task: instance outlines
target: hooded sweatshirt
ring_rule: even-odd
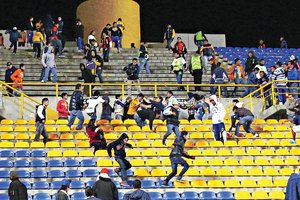
[[[112,181],[111,179],[107,178],[99,177],[99,180],[95,182],[94,187],[93,185],[93,189],[95,192],[95,197],[96,197],[102,200],[118,200],[118,190],[116,186]]]
[[[212,123],[214,124],[218,124],[224,122],[224,118],[226,114],[226,110],[225,109],[221,103],[217,101],[217,99],[216,95],[211,95],[213,96],[209,97],[215,101],[215,105],[211,104],[210,108],[210,112],[212,115]]]
[[[111,150],[114,149],[114,153],[115,157],[121,158],[122,159],[126,157],[125,146],[130,147],[132,147],[132,145],[127,143],[126,144],[122,141],[126,138],[129,138],[127,134],[125,133],[124,133],[119,137],[120,138],[116,140],[108,145],[107,150],[109,157],[112,157],[112,153]]]
[[[56,67],[55,56],[53,52],[51,52],[53,48],[50,45],[47,49],[47,52],[43,54],[42,59],[42,63],[44,67],[49,67],[51,68]]]
[[[150,200],[150,197],[148,193],[142,190],[138,189],[132,192],[129,192],[125,194],[123,200]]]

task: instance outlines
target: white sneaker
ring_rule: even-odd
[[[281,102],[279,102],[279,105],[283,105],[283,103]]]
[[[259,134],[257,133],[253,135],[255,136],[253,137],[259,137]]]
[[[42,83],[44,83],[44,80],[41,80]]]

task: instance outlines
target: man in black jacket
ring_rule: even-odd
[[[99,178],[95,183],[93,186],[93,190],[95,194],[94,196],[99,199],[104,200],[118,200],[118,190],[116,186],[109,176],[109,170],[106,168],[102,168],[100,172]]]
[[[254,68],[257,64],[258,63],[257,59],[254,55],[254,52],[253,51],[249,51],[247,61],[246,59],[245,69],[245,73],[248,75],[252,72]]]
[[[128,96],[131,96],[131,89],[132,85],[130,84],[140,84],[139,77],[139,69],[138,62],[137,58],[133,58],[132,61],[132,63],[127,66],[123,68],[123,71],[125,71],[127,75],[127,84],[129,84],[127,89],[128,93]],[[136,85],[138,93],[141,93],[141,87],[138,85]]]
[[[189,165],[188,164],[182,157],[185,157],[191,159],[195,159],[195,157],[193,156],[188,155],[186,151],[184,151],[184,145],[187,139],[188,132],[184,131],[182,131],[180,137],[177,137],[174,142],[172,146],[170,148],[172,149],[169,158],[170,156],[172,171],[168,176],[163,182],[162,185],[167,186],[168,186],[168,182],[177,174],[177,168],[179,164],[183,166],[183,168],[176,180],[176,181],[180,182],[184,182],[182,181],[182,177],[187,170],[189,169]]]
[[[70,100],[69,107],[70,115],[70,119],[68,125],[71,128],[76,118],[76,116],[79,120],[78,124],[77,125],[76,130],[81,130],[84,122],[84,117],[82,111],[84,108],[83,95],[83,91],[84,87],[80,84],[78,84],[75,86],[75,90],[72,95]]]
[[[75,33],[76,37],[75,39],[77,43],[78,50],[81,51],[84,49],[84,45],[83,41],[84,35],[84,25],[83,27],[82,23],[80,19],[78,19],[76,24]]]
[[[8,83],[13,83],[13,79],[12,81],[11,76],[13,74],[16,69],[12,64],[11,62],[7,62],[7,68],[5,72],[5,82]],[[7,91],[9,96],[12,96],[13,92],[13,89],[7,87]],[[13,86],[11,85],[10,85],[11,87]]]
[[[153,122],[155,118],[155,113],[152,109],[152,106],[150,101],[146,98],[144,98],[142,103],[138,106],[142,109],[140,110],[138,110],[136,114],[135,113],[134,118],[137,124],[141,129],[144,126],[146,126],[146,119],[150,120],[149,121],[149,126],[152,131],[153,123]]]
[[[10,174],[10,180],[12,181],[9,186],[8,191],[8,193],[10,200],[27,200],[28,198],[27,189],[25,185],[21,182],[20,183],[18,175],[16,171],[11,171]]]
[[[37,106],[36,115],[36,121],[35,119],[36,125],[36,133],[34,141],[39,141],[40,137],[41,133],[43,137],[43,142],[46,144],[48,141],[48,135],[45,128],[46,114],[46,110],[49,103],[49,102],[48,98],[43,98],[42,100],[42,104]]]
[[[117,175],[121,177],[122,179],[121,185],[124,186],[129,186],[127,182],[127,175],[126,171],[132,167],[132,165],[125,159],[126,155],[125,148],[126,147],[132,148],[132,145],[128,143],[129,138],[127,134],[126,133],[122,133],[122,135],[116,140],[108,145],[107,150],[109,157],[112,157],[112,149],[114,149],[115,160],[119,163],[120,167],[121,168],[117,168],[114,170],[117,174]]]

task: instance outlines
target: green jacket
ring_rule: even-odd
[[[65,193],[63,191],[59,191],[57,195],[56,200],[70,200],[69,196]]]

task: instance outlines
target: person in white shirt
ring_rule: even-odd
[[[266,75],[268,74],[267,69],[265,65],[265,60],[264,59],[260,59],[259,62],[260,63],[256,65],[255,68],[259,68],[259,72],[262,71],[264,71]],[[260,77],[259,73],[256,74],[257,79],[261,78]]]
[[[122,96],[119,94],[118,94],[114,97],[116,98],[114,104],[114,109],[115,119],[119,119],[122,120],[124,113],[125,102],[124,104],[122,101]]]
[[[210,112],[212,116],[213,129],[214,135],[214,139],[218,141],[222,141],[225,142],[227,138],[227,133],[225,129],[224,118],[226,114],[226,110],[225,109],[221,103],[217,101],[217,99],[216,95],[211,95],[209,98],[209,100],[211,104],[210,108]],[[220,135],[222,135],[222,139],[221,137]]]
[[[101,94],[97,91],[95,91],[93,97],[91,97],[91,98],[87,100],[87,108],[85,110],[87,114],[92,118],[90,119],[95,119],[96,121],[97,117],[96,113],[98,104],[101,103],[105,102],[102,98],[102,97],[98,96]]]

